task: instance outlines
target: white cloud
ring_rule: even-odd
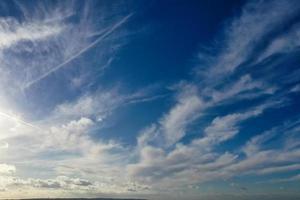
[[[91,118],[96,122],[101,123],[108,117],[118,108],[126,106],[130,104],[135,104],[147,101],[151,101],[161,97],[161,95],[153,95],[152,88],[145,88],[129,94],[125,94],[120,88],[116,87],[110,89],[100,90],[90,93],[82,94],[78,99],[71,101],[67,101],[57,105],[56,105],[48,120],[59,121],[77,120],[83,117]]]
[[[296,93],[300,91],[300,84],[295,85],[293,88],[291,88],[290,92]]]
[[[241,77],[231,85],[230,85],[219,91],[217,90],[208,90],[206,95],[211,95],[212,99],[212,101],[216,103],[228,100],[235,101],[248,98],[250,99],[261,96],[261,95],[266,94],[271,94],[275,92],[276,88],[268,86],[268,85],[256,80],[253,80],[249,74],[246,74]]]
[[[300,169],[300,164],[291,164],[293,165],[288,165],[278,166],[270,167],[259,170],[256,171],[257,174],[266,174],[277,173],[284,172],[295,171]]]
[[[296,24],[286,33],[277,37],[270,43],[265,51],[258,59],[258,62],[263,60],[269,57],[270,56],[280,53],[287,53],[294,50],[299,47],[300,43],[299,41],[300,35],[300,24]]]
[[[155,139],[156,141],[158,136],[159,138],[159,132],[158,128],[156,124],[152,124],[152,125],[148,127],[141,131],[141,132],[137,138],[137,147],[143,147],[148,145],[149,143],[154,141]]]
[[[0,110],[0,126],[1,132],[0,143],[1,160],[5,163],[17,164],[19,172],[29,178],[16,177],[14,165],[0,164],[0,188],[9,191],[16,188],[27,189],[31,192],[46,191],[61,191],[66,190],[71,193],[86,191],[92,194],[107,193],[118,193],[171,190],[175,190],[183,186],[228,178],[249,173],[260,175],[298,170],[300,157],[298,136],[294,135],[286,138],[283,145],[273,148],[264,146],[272,138],[277,137],[276,129],[264,133],[251,139],[240,149],[221,152],[216,149],[219,145],[232,139],[241,132],[241,125],[244,121],[261,115],[266,109],[276,108],[284,103],[279,96],[273,95],[264,102],[259,101],[255,106],[240,110],[219,114],[213,109],[243,99],[251,99],[276,93],[276,86],[266,82],[249,73],[234,74],[236,69],[250,57],[257,43],[270,31],[279,24],[296,13],[297,8],[279,1],[269,6],[264,2],[247,4],[240,17],[233,20],[225,35],[224,50],[216,56],[200,82],[180,83],[176,87],[175,104],[156,121],[142,131],[137,138],[137,146],[126,147],[118,141],[101,139],[101,130],[95,135],[90,134],[97,125],[105,123],[107,118],[119,108],[125,105],[152,100],[160,97],[151,95],[147,89],[131,94],[122,94],[119,89],[99,90],[93,93],[86,93],[75,100],[71,99],[55,105],[50,115],[37,122],[30,122],[17,115]],[[118,27],[126,21],[127,16],[116,25],[102,26],[95,30],[88,16],[90,6],[80,15],[78,24],[69,24],[67,19],[74,14],[73,7],[68,8],[62,7],[48,11],[42,15],[32,15],[26,8],[22,7],[26,22],[9,21],[0,21],[0,35],[4,35],[0,43],[0,50],[7,48],[9,52],[1,53],[0,59],[5,60],[0,75],[0,99],[1,107],[5,107],[2,99],[6,91],[6,87],[24,86],[24,82],[29,87],[58,69],[68,64],[98,43]],[[288,36],[284,36],[270,43],[263,56],[267,57],[286,48],[294,48],[299,44],[289,45]],[[190,141],[182,143],[182,139],[186,136],[196,120],[202,120],[207,115],[215,115],[206,127],[200,127],[197,135]],[[79,73],[78,78],[69,77],[76,90],[83,85],[85,79],[90,79],[88,75]],[[103,47],[98,59],[110,65],[113,55]],[[27,65],[25,78],[15,85],[11,80],[18,80],[18,70],[23,74],[24,60]],[[33,168],[46,178],[30,179]],[[19,56],[19,52],[32,54],[32,62],[28,62],[26,58]],[[37,68],[45,58],[45,66]],[[62,15],[57,15],[59,9],[64,11]],[[293,38],[299,35],[292,31]],[[15,91],[10,88],[10,92],[15,96]],[[16,70],[11,71],[11,64]],[[287,129],[278,130],[286,133]],[[298,88],[290,90],[295,93]],[[35,54],[40,51],[46,54]],[[32,45],[26,45],[28,40]],[[10,102],[9,97],[5,101]]]
[[[219,170],[233,164],[237,161],[238,156],[229,153],[221,154],[214,151],[215,146],[234,137],[239,131],[239,124],[245,120],[260,115],[270,105],[263,105],[242,113],[231,114],[213,119],[210,125],[205,128],[204,131],[203,137],[194,139],[189,145],[177,144],[174,149],[170,151],[166,149],[150,146],[146,141],[153,139],[153,134],[156,130],[155,125],[146,130],[139,138],[140,159],[138,163],[129,165],[128,170],[131,175],[148,183],[155,183],[159,180],[164,182],[165,185],[170,181],[175,184],[173,181],[177,180],[177,185],[184,184],[186,180],[180,180],[183,179],[190,179],[193,183],[201,182],[232,175],[231,173],[225,171]],[[194,175],[201,172],[202,176]]]
[[[264,169],[268,170],[270,167],[269,171],[274,173],[277,171],[276,170],[280,171],[280,170],[284,171],[283,169],[274,169],[273,167],[284,164],[285,163],[297,163],[297,162],[300,158],[300,154],[299,150],[295,150],[285,151],[276,149],[272,149],[270,150],[264,150],[257,152],[253,155],[252,156],[245,159],[228,167],[226,170],[228,170],[232,173],[235,173],[240,174],[249,172],[254,169],[259,175]],[[293,168],[289,168],[290,171]]]
[[[230,26],[225,28],[225,45],[223,45],[220,55],[215,60],[208,75],[215,80],[216,76],[221,79],[224,74],[231,73],[244,62],[249,58],[257,44],[268,34],[282,24],[294,17],[299,12],[299,5],[293,1],[285,2],[287,1],[278,1],[270,3],[268,2],[261,1],[259,2],[251,2],[245,5],[240,16],[233,20]]]
[[[0,143],[0,149],[7,149],[9,146],[10,145],[6,142],[2,142],[4,143]]]
[[[228,33],[228,45],[222,53],[217,57],[216,62],[211,64],[207,71],[202,74],[200,84],[192,83],[178,84],[177,89],[179,94],[176,98],[176,103],[163,117],[157,124],[153,124],[143,131],[138,138],[138,143],[140,154],[140,159],[138,163],[129,165],[128,169],[130,174],[142,181],[149,183],[162,183],[156,187],[202,182],[236,176],[235,172],[242,174],[251,169],[262,168],[264,164],[278,164],[284,160],[289,161],[297,156],[297,152],[283,152],[278,150],[262,151],[256,146],[262,139],[254,139],[243,149],[249,155],[258,152],[253,159],[242,159],[237,155],[229,153],[222,154],[214,150],[216,146],[233,138],[240,130],[239,124],[245,120],[261,115],[266,108],[277,108],[285,104],[284,100],[274,98],[256,106],[243,113],[235,113],[217,117],[213,119],[210,125],[204,129],[203,137],[198,137],[188,144],[184,145],[179,143],[186,134],[187,129],[195,120],[200,118],[209,109],[227,102],[232,102],[243,99],[252,99],[263,96],[267,96],[276,92],[277,88],[261,79],[256,80],[251,74],[242,74],[231,80],[229,77],[234,74],[235,69],[242,63],[246,61],[255,47],[256,42],[280,23],[282,16],[293,15],[295,10],[289,14],[278,5],[284,4],[281,2],[275,5],[271,13],[266,14],[264,10],[270,7],[266,5],[260,7],[251,3],[247,5],[241,17],[234,21]],[[147,158],[154,153],[147,150],[159,147],[156,151],[155,158],[151,163]],[[276,153],[280,153],[280,158],[274,159]],[[254,28],[249,31],[245,24]],[[272,163],[270,159],[277,160]],[[166,140],[161,144],[164,137]],[[170,149],[172,145],[176,147]],[[287,156],[285,160],[283,154]]]
[[[36,96],[36,94],[26,96],[28,92],[32,91],[28,86],[46,77],[63,66],[69,65],[74,67],[72,73],[59,73],[59,76],[53,76],[46,80],[54,83],[47,86],[54,89],[56,80],[61,80],[62,76],[65,80],[71,80],[81,74],[81,84],[86,83],[84,87],[88,87],[99,75],[101,67],[106,68],[111,62],[120,46],[125,43],[125,40],[120,41],[119,38],[124,37],[125,28],[117,32],[113,32],[129,18],[129,16],[125,17],[117,10],[108,8],[96,13],[93,7],[94,2],[86,2],[82,4],[82,9],[78,9],[74,2],[70,1],[68,2],[61,2],[55,5],[50,2],[37,2],[31,8],[24,2],[14,2],[21,18],[5,17],[0,18],[0,55],[1,65],[0,94],[1,98],[5,97],[7,102],[16,102],[22,98],[26,101],[28,97]],[[84,56],[79,58],[78,57],[88,50],[96,45],[101,41],[103,42],[93,50],[95,52],[94,57],[89,58],[89,62],[97,60],[97,64],[87,64]],[[73,82],[66,82],[60,87],[67,92]],[[75,58],[79,59],[75,62],[72,62]],[[91,69],[97,68],[97,72]],[[73,19],[78,17],[78,21]],[[36,85],[35,89],[40,87]],[[97,18],[97,22],[93,21]]]
[[[243,148],[243,150],[248,157],[253,155],[260,151],[262,149],[260,149],[263,143],[269,140],[273,137],[275,136],[274,131],[272,130],[259,135],[252,138],[247,143]]]
[[[124,96],[120,95],[118,89],[114,89],[107,91],[97,92],[94,94],[90,94],[84,95],[75,101],[71,102],[67,102],[56,106],[55,110],[52,117],[61,119],[68,118],[66,119],[73,118],[88,117],[92,117],[104,119],[115,109],[124,103]]]
[[[81,49],[62,62],[57,65],[52,67],[49,71],[45,73],[33,80],[25,84],[26,85],[22,88],[25,89],[26,89],[37,82],[38,82],[41,80],[42,80],[54,72],[58,70],[72,61],[87,51],[92,48],[103,40],[108,36],[113,33],[113,32],[127,21],[131,15],[128,15],[123,18],[115,24],[112,26],[94,41],[85,47]]]
[[[85,145],[89,146],[91,142],[87,137],[88,137],[88,131],[94,123],[93,121],[87,118],[82,118],[77,121],[71,121],[67,124],[60,127],[51,127],[46,140],[46,148],[52,149],[52,147],[56,151],[60,149],[63,150],[72,150],[77,149],[81,150],[86,150],[86,149]]]
[[[192,86],[185,86],[184,92],[181,93],[177,99],[178,102],[176,104],[163,118],[160,122],[162,127],[161,127],[163,132],[166,139],[166,145],[172,145],[178,141],[186,134],[186,130],[187,126],[201,114],[201,109],[205,106],[203,101],[195,93],[195,88]]]
[[[35,41],[44,40],[48,38],[49,37],[53,37],[61,33],[64,29],[63,25],[55,24],[48,24],[36,22],[21,24],[15,19],[13,18],[0,18],[0,49],[10,48],[12,46],[18,43],[18,42],[27,41]]]
[[[13,165],[4,164],[0,164],[0,175],[5,175],[9,174],[7,175],[14,174],[16,171],[16,167]]]

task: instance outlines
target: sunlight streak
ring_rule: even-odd
[[[10,115],[6,113],[0,111],[0,116],[2,116],[6,118],[7,119],[15,121],[27,126],[35,129],[42,130],[42,129],[37,126],[32,124],[20,119],[21,118],[19,118],[15,116]]]

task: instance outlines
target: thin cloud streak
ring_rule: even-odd
[[[102,35],[88,46],[82,49],[77,53],[72,56],[68,59],[55,67],[46,73],[35,79],[27,83],[22,89],[24,90],[29,88],[36,83],[42,80],[54,72],[58,70],[78,57],[82,54],[84,53],[95,46],[96,44],[100,43],[104,39],[111,34],[117,29],[129,20],[128,19],[133,15],[132,13],[128,15],[121,20],[110,28],[107,32]]]

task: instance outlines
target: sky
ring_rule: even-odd
[[[113,197],[142,198],[161,200],[177,199],[196,200],[273,199],[300,199],[300,4],[299,0],[253,1],[221,0],[191,0],[187,1],[173,0],[138,0],[42,1],[4,1],[0,2],[0,198],[73,197]]]

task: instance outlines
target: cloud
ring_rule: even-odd
[[[232,165],[237,161],[238,156],[227,152],[223,154],[215,151],[215,147],[219,145],[223,142],[233,138],[240,131],[238,125],[247,119],[255,117],[263,113],[263,111],[274,104],[268,104],[259,106],[243,113],[235,113],[213,119],[210,125],[207,126],[204,130],[203,137],[197,138],[185,145],[181,144],[176,144],[175,148],[170,151],[166,149],[150,146],[147,141],[152,139],[151,134],[156,131],[156,127],[152,126],[144,132],[139,139],[140,157],[139,163],[129,165],[128,170],[131,175],[147,182],[152,182],[163,181],[166,185],[169,181],[176,185],[184,184],[188,180],[194,183],[206,181],[233,175],[229,172],[223,171],[222,168]],[[198,173],[202,174],[202,176],[195,175]],[[173,183],[176,179],[177,183]],[[175,180],[169,180],[173,178]]]
[[[262,169],[257,171],[256,173],[261,174],[267,174],[278,173],[292,171],[299,170],[300,168],[300,164],[293,164],[291,165],[287,165],[271,167]]]
[[[8,120],[15,121],[17,123],[19,123],[32,128],[38,129],[40,128],[36,126],[21,119],[20,118],[19,116],[15,116],[12,114],[8,114],[4,112],[1,112],[0,110],[0,115]]]
[[[298,84],[294,86],[290,91],[296,93],[300,91],[300,84]]]
[[[136,183],[135,185],[127,176],[124,167],[131,161],[132,153],[132,147],[125,146],[119,140],[96,138],[92,131],[97,130],[97,134],[101,134],[102,129],[98,127],[102,125],[108,117],[120,107],[147,101],[153,101],[153,89],[143,89],[129,94],[122,91],[118,88],[111,89],[92,92],[82,96],[77,99],[60,104],[49,115],[38,121],[30,122],[33,126],[26,126],[25,120],[19,121],[17,117],[3,117],[3,124],[0,120],[0,125],[3,131],[9,131],[6,136],[1,138],[1,142],[9,143],[10,147],[2,158],[5,161],[18,161],[19,172],[23,174],[30,174],[32,169],[37,169],[39,173],[49,177],[54,177],[58,175],[72,177],[76,176],[83,177],[88,181],[97,182],[96,186],[90,189],[94,192],[113,192],[116,190],[126,192],[132,192],[147,191],[148,186]],[[63,190],[62,185],[52,178],[48,180],[42,179],[38,181],[33,181],[37,188],[56,190]],[[24,187],[28,187],[28,179],[21,178],[19,185],[25,181]],[[75,192],[77,188],[69,188],[70,191]],[[12,116],[18,116],[21,114],[9,114]],[[39,128],[35,129],[36,123]],[[43,163],[42,166],[37,163]]]
[[[14,174],[16,171],[16,167],[13,165],[4,164],[0,164],[0,175],[7,175]]]
[[[295,121],[288,121],[277,127],[273,127],[273,128],[255,136],[248,141],[242,148],[242,151],[246,154],[246,158],[245,158],[234,164],[225,169],[233,173],[247,174],[247,173],[259,175],[278,173],[289,171],[296,171],[299,167],[298,160],[299,162],[299,148],[286,148],[285,145],[290,142],[291,138],[295,137],[295,133],[297,135],[299,127],[299,121]]]
[[[225,42],[221,44],[220,54],[215,58],[209,71],[206,75],[214,79],[215,75],[221,78],[224,74],[231,73],[250,58],[255,53],[256,47],[263,40],[273,31],[279,28],[283,24],[296,17],[299,10],[299,6],[296,1],[277,1],[273,3],[270,3],[266,1],[260,1],[258,2],[251,2],[245,5],[240,15],[231,21],[230,25],[224,28],[225,29],[224,34]]]
[[[153,94],[154,88],[146,88],[129,93],[116,86],[111,89],[94,86],[94,78],[105,68],[112,63],[115,58],[111,46],[122,44],[123,39],[120,34],[131,15],[123,15],[119,13],[93,13],[92,3],[83,3],[82,9],[76,10],[73,4],[63,3],[57,7],[38,3],[32,13],[23,3],[19,3],[20,12],[25,17],[19,20],[11,18],[0,21],[0,35],[7,39],[0,40],[0,59],[4,62],[0,72],[0,128],[2,132],[0,139],[0,152],[5,151],[0,162],[12,164],[0,164],[0,190],[8,193],[18,188],[37,194],[44,191],[60,196],[65,191],[69,194],[89,193],[94,194],[160,192],[180,191],[188,186],[218,180],[227,180],[236,176],[250,175],[260,176],[298,170],[300,157],[299,144],[299,122],[292,120],[278,127],[271,128],[243,141],[241,145],[224,149],[239,133],[242,139],[249,137],[244,131],[248,127],[254,126],[250,119],[260,120],[264,115],[284,106],[298,90],[296,71],[286,72],[276,68],[277,63],[271,66],[266,63],[267,59],[282,52],[287,53],[295,51],[299,45],[290,41],[298,38],[298,25],[290,26],[288,34],[281,34],[280,28],[294,18],[299,10],[298,4],[284,1],[268,2],[261,1],[247,3],[241,13],[225,25],[220,46],[214,56],[208,55],[205,67],[196,67],[197,74],[190,80],[180,81],[168,88],[175,94],[169,109],[143,129],[136,138],[137,144],[124,145],[119,139],[105,139],[101,136],[106,120],[121,107],[162,98],[163,94]],[[27,110],[18,104],[13,112],[6,108],[21,101],[31,100],[32,96],[40,98],[46,92],[51,100],[48,112],[43,112],[50,103],[42,101],[42,117],[27,113],[23,116],[21,110]],[[32,172],[36,170],[42,178],[31,178]],[[103,68],[98,71],[91,70],[98,62]],[[18,88],[30,88],[21,95]],[[17,177],[15,164],[19,171],[24,177]],[[74,66],[67,69],[56,71],[68,65]],[[82,54],[93,51],[87,58]],[[34,105],[34,109],[31,113],[40,112]],[[50,90],[57,84],[59,89]],[[294,74],[293,80],[288,78]],[[288,84],[283,80],[289,80]]]
[[[88,148],[91,142],[92,143],[87,137],[87,133],[89,129],[93,124],[93,120],[86,118],[82,118],[77,121],[71,121],[67,124],[59,127],[51,127],[46,140],[46,148],[53,149],[56,151],[60,149],[63,150],[70,150],[72,151],[73,149],[86,150],[87,146]],[[84,146],[87,145],[86,147]]]
[[[241,77],[236,81],[219,91],[217,90],[208,90],[207,93],[211,93],[211,97],[213,102],[217,103],[228,100],[231,101],[237,101],[243,99],[250,99],[261,96],[265,94],[272,94],[274,93],[276,89],[275,87],[271,87],[264,83],[256,80],[253,80],[249,74],[246,74]]]
[[[278,183],[282,182],[285,182],[298,181],[300,180],[300,174],[298,174],[294,176],[288,178],[276,179],[271,180],[271,182],[272,182],[275,183],[273,182],[277,183],[280,182]]]
[[[178,95],[176,105],[161,119],[160,123],[162,127],[162,130],[166,139],[166,145],[171,145],[177,142],[186,134],[185,132],[187,127],[191,122],[197,118],[202,108],[205,106],[203,101],[195,94],[196,92],[194,86],[190,85],[186,85],[182,90],[184,91]]]
[[[262,64],[263,60],[257,61],[260,56],[270,53],[267,57],[276,54],[280,49],[270,52],[269,47],[279,36],[280,28],[285,24],[289,24],[296,16],[300,8],[293,2],[280,1],[271,4],[261,1],[254,3],[250,2],[244,6],[242,13],[226,24],[219,49],[213,56],[207,55],[203,56],[205,67],[196,67],[197,76],[196,80],[184,81],[180,82],[174,86],[176,93],[174,105],[161,117],[157,123],[153,123],[144,129],[137,138],[138,145],[136,155],[138,162],[128,165],[128,171],[132,177],[137,178],[140,182],[152,185],[158,190],[162,188],[176,188],[185,185],[201,183],[214,180],[226,179],[235,176],[240,176],[250,172],[259,175],[270,173],[279,173],[289,170],[296,170],[298,166],[298,143],[292,144],[295,139],[286,139],[292,137],[288,127],[293,125],[287,125],[283,128],[269,130],[252,138],[239,150],[231,150],[235,152],[220,152],[218,149],[223,143],[232,139],[239,133],[243,133],[242,123],[249,119],[263,115],[264,111],[268,109],[276,109],[286,106],[289,99],[286,90],[282,89],[286,86],[282,81],[278,82],[274,81],[287,78],[288,74],[282,73],[273,66]],[[200,128],[199,134],[193,136],[191,141],[181,141],[184,137],[189,135],[188,130],[199,129],[194,122],[207,121],[210,114],[216,117],[209,118],[210,124]],[[277,138],[280,142],[280,146],[270,145],[270,140]],[[295,147],[288,150],[283,144],[289,140],[289,145]],[[271,78],[264,74],[273,70],[275,76]],[[298,45],[291,45],[289,51],[296,51]],[[278,131],[284,132],[286,138],[278,137]],[[264,72],[256,71],[255,67],[266,68]],[[292,28],[290,34],[295,35],[296,28]],[[224,109],[223,114],[219,114],[218,108]],[[266,46],[262,46],[262,42],[268,39]],[[290,42],[285,40],[282,48]],[[250,100],[254,100],[255,104],[249,104]],[[245,105],[241,109],[237,109],[241,104]],[[284,36],[286,40],[290,36]],[[225,110],[227,106],[230,111]]]
[[[265,51],[258,59],[258,61],[261,61],[273,55],[279,54],[282,53],[287,53],[292,51],[299,47],[300,43],[298,42],[300,37],[300,24],[298,23],[294,25],[287,31],[288,32],[281,35],[280,35],[271,42],[268,46]]]
[[[43,131],[39,132],[31,129],[28,134],[22,134],[21,130],[17,129],[17,135],[5,139],[10,145],[10,147],[1,159],[3,160],[16,162],[18,160],[19,172],[25,174],[30,173],[32,169],[38,169],[40,173],[45,173],[48,177],[52,177],[58,174],[72,176],[84,176],[88,180],[80,179],[69,180],[61,179],[42,179],[22,178],[14,177],[15,167],[12,165],[0,164],[0,174],[6,176],[0,178],[12,180],[8,188],[18,188],[20,189],[28,187],[46,189],[53,189],[62,191],[67,190],[73,191],[80,190],[104,191],[112,189],[114,183],[117,187],[121,187],[118,181],[124,176],[122,166],[127,156],[130,155],[129,151],[119,143],[113,140],[105,141],[99,139],[95,141],[90,134],[90,130],[94,127],[95,122],[88,118],[81,118],[77,120],[73,120],[60,124],[49,124],[45,123],[41,124]],[[89,184],[91,180],[96,181],[101,180],[104,175],[105,178],[110,177],[116,181],[109,181],[103,190],[100,185]],[[43,163],[42,167],[39,163]],[[1,183],[6,181],[0,181]]]
[[[14,177],[10,176],[12,177],[6,177],[6,180],[3,186],[4,186],[6,190],[10,191],[12,189],[19,188],[19,190],[25,189],[29,187],[30,188],[46,189],[67,190],[89,190],[93,189],[94,186],[95,188],[95,183],[90,182],[84,179],[76,178],[72,178],[64,176],[60,176],[55,178],[56,179],[33,179],[35,178],[23,179]]]
[[[73,55],[72,55],[61,63],[56,66],[52,67],[51,70],[50,70],[44,74],[43,74],[39,77],[25,84],[24,88],[22,89],[25,89],[29,87],[39,81],[45,78],[54,72],[58,70],[62,67],[69,63],[75,59],[79,56],[87,51],[92,48],[103,40],[112,33],[118,28],[122,25],[128,20],[131,15],[131,14],[126,16],[125,17],[111,27],[100,36],[94,41],[87,46],[80,50],[76,53]]]
[[[9,144],[7,143],[1,143],[0,148],[1,149],[7,149],[9,146]]]
[[[68,68],[68,73],[60,72],[58,76],[52,76],[46,80],[53,84],[48,84],[50,90],[55,88],[57,81],[68,80],[59,86],[67,94],[81,89],[72,87],[72,81],[67,81],[81,76],[81,85],[90,86],[104,69],[111,64],[118,50],[128,40],[123,37],[125,37],[126,27],[115,31],[128,20],[131,15],[124,15],[125,11],[108,7],[99,12],[94,10],[95,2],[83,2],[79,8],[73,1],[56,4],[49,2],[38,2],[31,7],[26,3],[17,1],[13,3],[20,16],[14,16],[2,17],[0,21],[0,34],[2,39],[0,43],[1,76],[0,85],[1,90],[0,95],[5,101],[18,104],[22,97],[22,102],[31,101],[36,96],[35,91],[39,89],[39,85],[29,89],[28,86],[47,77],[62,66],[71,65],[72,69]],[[86,56],[79,56],[94,47],[93,53],[87,61]],[[100,42],[101,40],[101,45],[94,46]],[[76,62],[72,62],[76,58],[78,58]]]
[[[0,20],[0,49],[4,50],[2,49],[10,48],[20,42],[32,41],[36,41],[48,39],[50,37],[54,37],[62,32],[64,28],[63,25],[55,24],[45,24],[37,22],[35,24],[34,22],[26,24],[27,23],[21,24],[15,19],[13,18],[3,18],[1,19]]]
[[[111,89],[113,90],[104,91],[93,94],[89,94],[81,96],[80,98],[72,102],[68,102],[57,105],[53,113],[54,118],[70,118],[70,117],[74,118],[84,117],[84,116],[88,117],[92,116],[98,119],[103,119],[107,117],[111,112],[122,104],[124,99],[119,93],[117,89]]]
[[[132,104],[136,104],[154,100],[164,97],[163,95],[155,95],[151,87],[138,90],[131,93],[127,93],[119,87],[114,87],[110,89],[106,89],[98,90],[94,92],[89,92],[82,94],[79,98],[72,101],[67,101],[57,105],[52,112],[50,119],[55,121],[60,120],[60,121],[74,119],[78,119],[82,117],[88,117],[98,122],[100,122],[104,120],[112,114],[118,108],[127,106]]]
[[[288,121],[279,126],[271,128],[270,130],[267,130],[262,133],[257,135],[253,137],[245,144],[243,148],[243,152],[249,157],[261,151],[266,148],[266,145],[269,141],[278,139],[281,141],[281,145],[284,145],[283,149],[292,149],[297,146],[297,138],[296,140],[298,133],[297,135],[299,128],[299,122],[300,121],[297,120],[293,121]]]

